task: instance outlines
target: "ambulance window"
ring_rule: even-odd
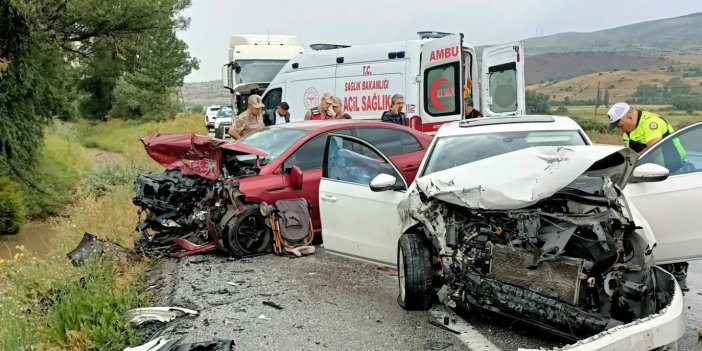
[[[281,101],[282,97],[282,88],[277,88],[279,89],[274,89],[269,91],[262,99],[265,106],[265,109],[268,110],[275,109]]]
[[[436,117],[451,115],[460,114],[460,94],[456,93],[462,91],[460,85],[459,68],[460,62],[454,62],[427,69],[424,74],[424,109],[430,115]]]
[[[506,64],[490,67],[488,72],[489,80],[489,89],[492,102],[489,107],[491,111],[496,113],[513,112],[517,110],[517,79],[516,64],[512,62]]]

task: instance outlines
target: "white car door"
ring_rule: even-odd
[[[675,132],[642,154],[638,164],[657,163],[668,168],[670,174],[666,180],[654,182],[628,183],[624,190],[625,194],[647,220],[657,240],[657,246],[653,252],[658,265],[689,260],[702,259],[702,213],[700,209],[702,205],[702,123],[697,123]],[[678,154],[676,144],[684,148],[687,158],[681,167],[673,161],[674,157],[664,157]],[[668,150],[672,150],[672,155]]]
[[[386,265],[396,266],[397,241],[400,235],[400,223],[397,206],[404,197],[407,184],[402,174],[392,162],[372,145],[360,139],[350,136],[335,134],[330,134],[327,139],[322,174],[319,191],[319,203],[323,242],[326,252]]]

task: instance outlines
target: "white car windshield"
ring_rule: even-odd
[[[524,131],[502,132],[479,134],[471,134],[440,137],[436,142],[421,175],[425,176],[432,173],[459,166],[498,155],[536,146],[562,146],[587,145],[585,140],[578,130],[550,130],[548,131]]]
[[[305,136],[309,132],[308,130],[289,128],[265,128],[241,139],[240,142],[267,152],[269,154],[262,160],[261,164],[266,164],[276,159],[296,142]],[[252,155],[243,155],[236,157],[241,161],[250,161],[255,162],[256,156]]]

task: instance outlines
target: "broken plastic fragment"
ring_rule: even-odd
[[[150,321],[170,322],[174,319],[184,315],[197,315],[198,311],[177,307],[149,307],[145,308],[138,308],[127,311],[127,318],[130,323],[137,325]]]

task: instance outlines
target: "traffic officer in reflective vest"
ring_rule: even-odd
[[[657,114],[647,111],[639,111],[624,102],[620,102],[613,105],[608,112],[610,123],[609,130],[617,129],[622,132],[624,145],[640,154],[649,149],[674,131],[669,122]],[[677,171],[686,164],[687,154],[679,139],[675,138],[672,143],[663,144],[661,152],[655,157],[654,162],[669,169],[671,173]],[[689,291],[686,282],[688,262],[681,262],[661,266],[673,274],[683,291]]]

